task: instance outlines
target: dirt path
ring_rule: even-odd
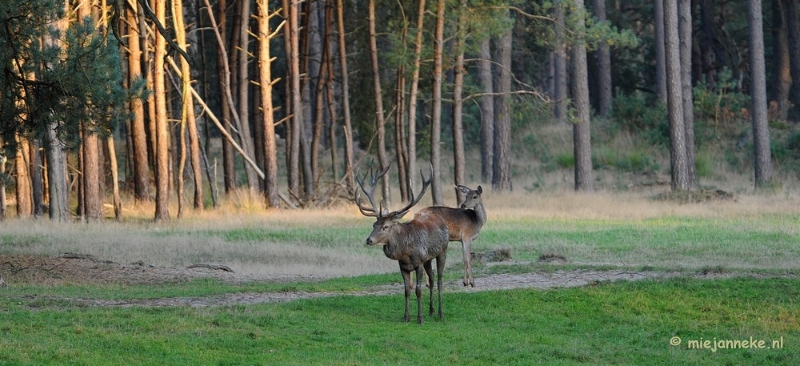
[[[0,256],[0,271],[11,285],[18,283],[49,285],[82,284],[147,284],[179,283],[198,278],[213,278],[232,283],[241,283],[253,281],[288,282],[321,279],[312,277],[244,275],[206,268],[168,268],[151,266],[144,263],[123,264],[97,260],[91,257],[70,254],[54,257],[14,256]],[[402,284],[385,285],[358,292],[298,292],[238,293],[199,297],[179,297],[148,299],[116,300],[52,297],[41,296],[30,299],[59,301],[78,306],[103,307],[164,307],[183,306],[198,307],[240,305],[283,302],[299,299],[348,295],[354,296],[402,294]],[[476,288],[463,287],[460,280],[444,282],[444,292],[449,293],[528,288],[543,289],[582,286],[597,282],[622,280],[633,281],[651,278],[669,278],[679,274],[674,273],[650,271],[598,270],[560,270],[552,272],[539,272],[519,274],[494,274],[476,278]],[[725,275],[711,275],[717,277]]]

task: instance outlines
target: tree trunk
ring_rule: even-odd
[[[155,221],[167,221],[169,217],[168,203],[169,199],[169,133],[168,129],[166,92],[164,58],[166,54],[166,42],[162,34],[156,34],[154,62],[154,93],[156,101],[156,117],[155,121],[156,129],[156,168],[155,172],[156,186],[156,198]],[[155,13],[158,20],[164,25],[166,17],[166,0],[156,0]]]
[[[481,157],[481,178],[484,183],[491,183],[493,174],[494,134],[494,112],[492,70],[492,64],[490,44],[490,38],[487,38],[481,42],[479,62],[479,78],[483,94],[480,99],[481,123],[480,129]]]
[[[655,59],[656,69],[656,95],[658,100],[663,103],[667,102],[666,70],[665,61],[665,40],[664,17],[664,0],[654,0],[654,24],[655,34],[654,36],[656,61]]]
[[[756,189],[768,188],[772,177],[772,170],[770,150],[770,140],[768,124],[766,93],[766,84],[764,50],[762,9],[761,0],[748,0],[749,47],[751,79],[751,112],[753,129],[755,184]]]
[[[783,0],[786,13],[787,32],[789,47],[789,58],[792,82],[791,103],[794,107],[788,117],[796,121],[800,118],[800,18],[797,11],[797,0]]]
[[[349,97],[349,78],[347,64],[347,59],[344,24],[344,9],[343,0],[338,0],[337,13],[337,21],[339,41],[340,71],[342,94],[342,105],[344,117],[345,167],[345,181],[348,192],[354,192],[355,183],[353,173],[354,156],[353,147],[352,125],[350,112]]]
[[[133,175],[134,197],[135,201],[147,201],[151,199],[149,187],[150,181],[150,176],[146,133],[145,128],[144,104],[142,98],[133,98],[130,105],[132,115],[130,132],[133,157]],[[128,44],[129,55],[128,60],[129,86],[134,84],[138,80],[142,78],[142,49],[140,40],[141,34],[139,28],[135,26],[141,16],[130,10],[128,14],[129,33]],[[138,14],[141,14],[141,5],[137,5]]]
[[[499,79],[495,80],[497,86],[496,91],[498,95],[495,99],[495,111],[496,115],[494,137],[494,169],[492,185],[495,190],[502,191],[508,191],[512,190],[511,174],[510,147],[511,120],[509,106],[509,101],[511,90],[511,62],[512,34],[513,30],[509,28],[499,39],[495,47],[497,52],[496,63],[501,69],[499,75]]]
[[[790,56],[788,36],[787,17],[786,11],[783,0],[771,0],[773,18],[772,35],[774,46],[773,66],[774,70],[773,92],[772,93],[775,106],[772,118],[782,120],[786,120],[788,116],[788,111],[791,105],[789,101],[789,95],[792,84],[792,79],[790,63]],[[770,109],[772,109],[772,103],[770,103]]]
[[[417,100],[422,49],[424,30],[425,0],[419,0],[419,4],[416,31],[414,57],[414,64],[412,73],[409,97],[408,122],[408,168],[407,166],[409,187],[416,187],[417,177],[416,130],[417,116]]]
[[[407,146],[404,123],[405,119],[405,100],[406,86],[405,69],[404,65],[399,65],[397,72],[396,105],[395,122],[395,151],[397,163],[398,175],[398,186],[400,190],[402,202],[409,202],[408,191],[409,190],[407,177],[408,173],[408,158],[404,147]],[[407,29],[404,25],[402,41],[405,45]]]
[[[265,201],[267,207],[278,207],[280,203],[278,192],[277,167],[277,148],[274,124],[274,114],[272,102],[272,88],[273,82],[271,73],[270,39],[271,35],[269,24],[269,0],[259,0],[257,4],[259,55],[259,80],[264,133],[265,181],[264,187]]]
[[[690,189],[686,151],[686,144],[684,120],[684,112],[682,94],[682,87],[680,49],[680,39],[677,0],[665,0],[664,7],[665,42],[665,58],[668,99],[669,130],[670,136],[671,185],[673,191],[681,191]]]
[[[289,153],[290,158],[289,161],[288,177],[289,189],[295,194],[299,194],[300,187],[299,181],[300,136],[302,132],[303,116],[300,85],[299,48],[299,0],[288,0],[284,2],[284,7],[288,9],[288,39],[286,43],[289,48],[289,56],[290,90],[290,94],[292,99],[291,108],[292,115],[291,124],[291,140],[287,140],[287,144],[290,144]]]
[[[465,158],[463,128],[463,102],[462,97],[465,71],[464,66],[464,51],[466,35],[466,0],[461,0],[459,10],[458,27],[455,46],[456,58],[454,68],[453,107],[453,122],[454,175],[455,185],[465,185]],[[455,190],[457,201],[456,207],[460,207],[464,201],[465,195],[457,187]]]
[[[84,215],[84,219],[88,222],[98,221],[102,218],[102,214],[100,204],[100,187],[99,182],[100,178],[99,146],[99,141],[98,137],[89,121],[84,121],[81,126],[83,136],[82,147],[83,158],[81,167],[83,182],[83,197],[82,204]],[[78,21],[82,23],[86,17],[92,16],[90,4],[84,4],[85,6],[80,6],[77,11]]]
[[[593,191],[593,178],[591,154],[591,136],[590,115],[586,45],[584,37],[585,25],[581,20],[575,25],[576,40],[572,50],[573,72],[573,95],[576,120],[573,124],[574,168],[575,191]],[[575,6],[579,19],[583,19],[582,15],[585,9],[583,0],[575,0]]]
[[[42,172],[42,164],[41,155],[39,152],[39,144],[33,139],[30,144],[30,174],[32,193],[32,213],[35,218],[39,218],[43,216],[43,209],[44,190]]]
[[[566,58],[565,34],[564,30],[566,25],[565,20],[565,5],[560,3],[555,8],[555,24],[554,24],[556,39],[554,62],[554,93],[553,98],[555,99],[553,111],[554,117],[563,122],[567,121],[568,95],[567,56]]]
[[[64,143],[58,138],[56,130],[59,125],[55,122],[51,122],[47,127],[45,136],[48,168],[47,171],[48,176],[49,204],[49,213],[51,221],[60,222],[67,222],[71,220],[69,209],[67,180],[64,150]]]
[[[699,184],[695,164],[695,145],[692,80],[692,44],[693,40],[692,29],[692,0],[679,0],[679,16],[680,50],[682,98],[684,130],[686,146],[686,159],[687,171],[690,189],[698,188]]]
[[[241,146],[244,150],[246,154],[252,158],[254,155],[253,141],[250,123],[249,108],[249,89],[250,85],[248,61],[249,51],[249,20],[251,16],[250,4],[250,0],[240,0],[241,6],[240,13],[236,15],[240,18],[239,25],[239,48],[237,53],[238,59],[238,108],[239,106],[240,136]],[[249,188],[253,193],[259,188],[258,177],[253,168],[248,164],[244,164]]]
[[[440,139],[442,108],[442,72],[444,40],[443,36],[445,19],[445,0],[438,0],[437,5],[437,18],[435,31],[434,50],[433,91],[432,122],[431,125],[431,164],[433,168],[433,175],[431,178],[431,189],[433,201],[433,205],[443,205],[442,189],[441,184],[440,158],[441,152]]]
[[[613,91],[612,87],[611,66],[611,60],[609,47],[605,40],[601,39],[597,46],[596,52],[598,76],[598,95],[599,109],[598,114],[602,117],[609,117],[612,106]],[[606,17],[605,0],[593,0],[593,8],[596,18],[600,21],[607,21]]]
[[[31,186],[28,161],[30,160],[29,153],[28,140],[20,136],[18,139],[18,147],[15,160],[16,176],[16,184],[17,216],[20,218],[29,218],[32,212],[31,197]]]
[[[7,214],[7,200],[5,180],[0,180],[0,222],[5,221]],[[4,175],[6,172],[6,165],[7,159],[4,155],[0,155],[0,175]],[[0,139],[0,143],[2,142]]]
[[[226,103],[228,98],[227,92],[230,87],[230,72],[226,66],[226,62],[228,55],[223,47],[218,46],[217,51],[219,80],[224,84],[220,88],[220,99],[222,119],[227,134],[232,135],[233,131],[231,127],[232,116],[230,103]],[[226,139],[222,137],[223,167],[223,173],[224,189],[226,194],[230,194],[236,187],[234,149],[231,143]],[[219,20],[217,29],[219,36],[222,40],[227,40],[227,18],[226,14],[227,4],[227,0],[219,0],[218,7]]]
[[[385,125],[381,85],[378,60],[377,37],[375,29],[375,0],[369,0],[369,39],[373,78],[376,108],[376,128],[378,139],[378,158],[381,171],[385,169],[389,163],[386,152],[385,141]],[[383,197],[387,206],[391,204],[391,197],[389,189],[389,174],[385,174],[382,179],[382,183]]]

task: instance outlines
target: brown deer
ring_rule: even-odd
[[[424,270],[428,277],[432,278],[432,260],[436,258],[437,272],[438,300],[438,317],[443,318],[442,305],[442,273],[445,265],[449,235],[447,229],[447,225],[442,218],[436,216],[424,217],[401,223],[399,221],[411,208],[417,204],[426,191],[431,182],[431,178],[423,179],[423,187],[420,195],[416,197],[410,191],[410,202],[400,210],[390,212],[385,208],[377,208],[373,195],[378,181],[388,171],[388,167],[375,177],[370,167],[371,183],[369,190],[365,189],[363,182],[366,176],[357,181],[359,186],[370,202],[372,208],[361,206],[360,192],[356,191],[355,202],[363,216],[376,217],[372,231],[366,240],[367,246],[383,246],[384,254],[389,258],[398,261],[401,273],[404,281],[405,303],[405,310],[404,321],[409,323],[409,298],[411,290],[415,289],[418,308],[418,323],[423,324],[421,297],[421,278]],[[434,315],[433,298],[433,286],[430,286],[430,304],[429,309],[430,315]],[[412,270],[416,275],[416,287],[412,281]]]
[[[464,286],[475,286],[471,266],[471,252],[470,248],[471,244],[477,237],[487,218],[482,199],[482,187],[479,185],[475,191],[463,185],[457,185],[458,189],[465,194],[465,199],[460,208],[456,208],[441,206],[435,206],[427,207],[421,210],[415,215],[415,219],[425,216],[437,216],[443,218],[447,224],[448,228],[450,241],[462,241],[462,246],[464,269],[464,275],[463,282]],[[426,281],[426,284],[432,285]]]

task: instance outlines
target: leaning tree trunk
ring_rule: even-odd
[[[574,169],[575,191],[593,191],[592,162],[591,158],[590,115],[586,45],[584,37],[585,27],[584,21],[579,21],[575,27],[576,39],[573,48],[572,58],[574,75],[573,80],[573,95],[575,107],[576,120],[573,124]],[[575,5],[579,20],[583,18],[582,14],[585,10],[583,0],[575,0]]]
[[[748,0],[749,47],[751,79],[751,112],[753,129],[754,151],[755,185],[757,189],[767,188],[771,180],[772,170],[770,150],[770,139],[768,125],[766,94],[766,85],[764,51],[762,8],[760,0]]]
[[[669,131],[670,135],[671,186],[673,191],[683,191],[691,188],[689,179],[686,152],[686,142],[683,109],[680,49],[680,39],[677,0],[665,0],[664,6],[665,44],[665,55],[666,75],[668,98]]]

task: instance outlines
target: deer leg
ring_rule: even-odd
[[[446,250],[436,257],[437,269],[437,277],[438,299],[438,315],[440,319],[443,319],[442,300],[442,283],[443,285],[442,274],[445,266],[446,258]],[[431,296],[432,298],[432,291]]]
[[[408,323],[410,319],[409,310],[409,298],[411,290],[412,282],[411,275],[411,271],[403,269],[401,265],[401,273],[403,277],[404,282],[405,304],[404,322]]]
[[[471,260],[471,241],[467,240],[462,240],[462,248],[464,268],[464,273],[463,286],[470,286],[474,287],[474,280],[472,275]]]
[[[421,324],[423,323],[423,318],[421,304],[421,294],[422,296],[421,284],[423,273],[423,268],[418,265],[415,269],[416,273],[416,279],[417,281],[415,290],[415,294],[417,299],[418,317],[418,323]]]
[[[430,280],[428,281],[432,281],[433,276],[432,269],[432,259],[424,263],[424,268],[426,275],[426,277]],[[434,289],[432,285],[430,286],[429,287],[430,294],[429,309],[429,313],[430,315],[434,315],[434,307],[433,302],[434,302],[433,298],[434,292],[433,294]]]

